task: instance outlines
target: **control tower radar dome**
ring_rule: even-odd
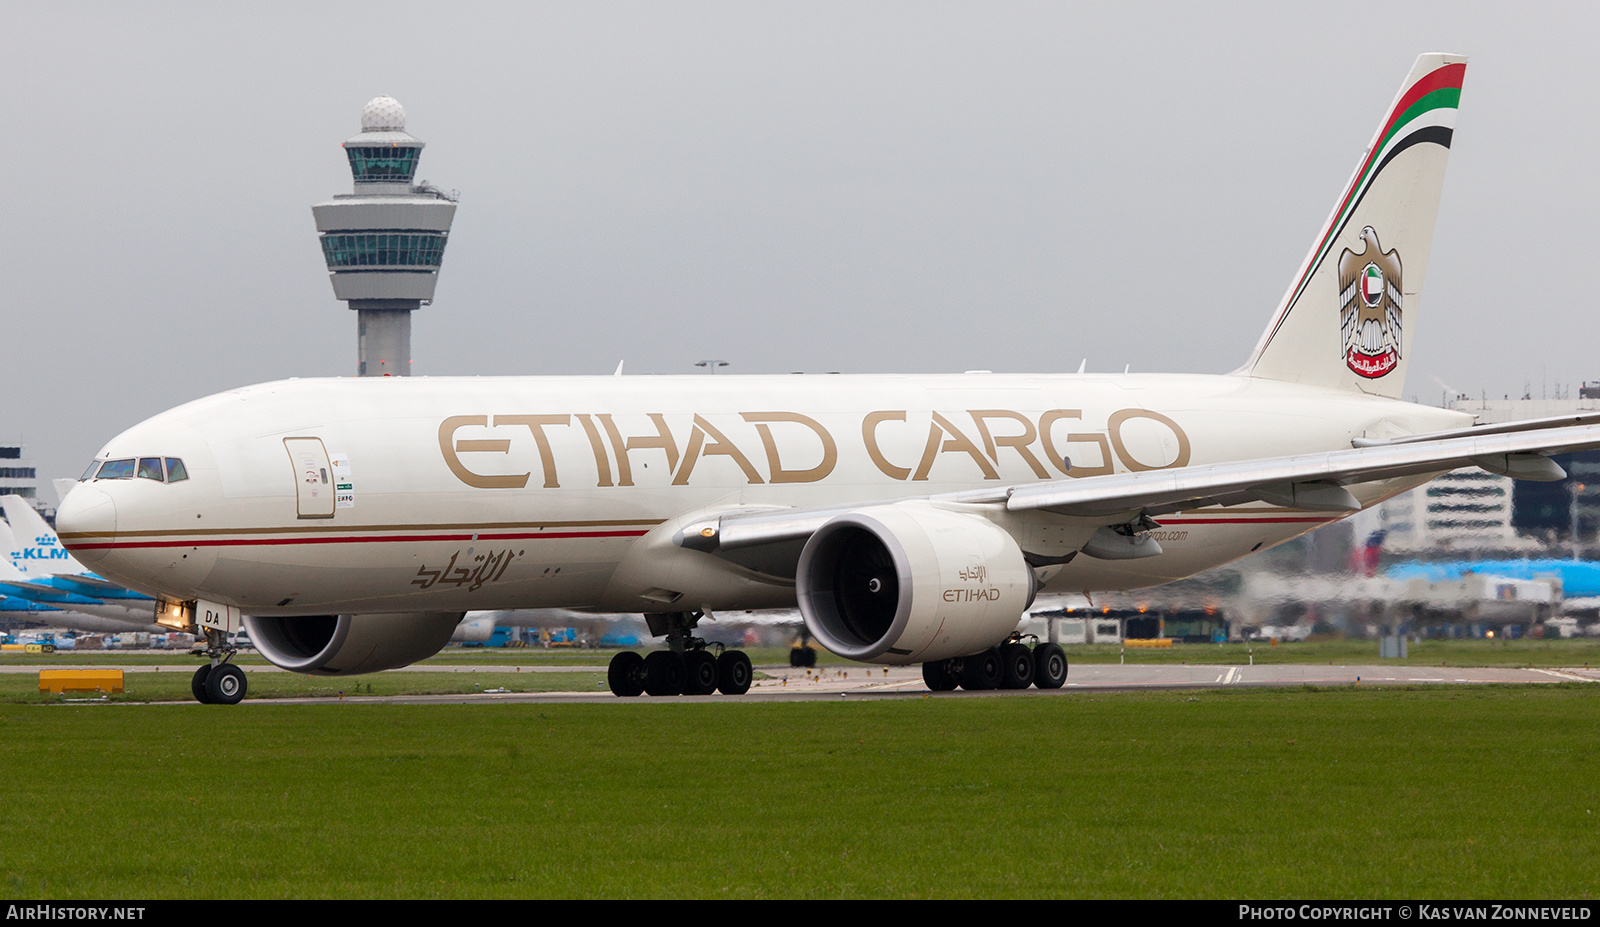
[[[367,103],[361,114],[361,132],[343,143],[354,186],[351,194],[340,194],[312,207],[335,297],[358,312],[358,373],[363,376],[406,376],[410,374],[410,313],[432,302],[445,247],[456,207],[456,196],[425,183],[416,185],[413,180],[424,143],[405,132],[405,112],[395,98],[383,94]]]
[[[362,112],[361,125],[364,132],[381,131],[403,131],[405,127],[405,113],[400,103],[391,96],[381,95],[368,102]]]

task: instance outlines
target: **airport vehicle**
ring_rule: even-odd
[[[223,635],[242,622],[270,662],[301,673],[347,675],[405,665],[439,650],[467,610],[545,607],[641,613],[668,650],[617,655],[608,676],[617,695],[742,692],[750,685],[750,661],[736,649],[714,657],[694,628],[716,610],[796,607],[817,644],[854,661],[920,665],[931,689],[1062,686],[1068,667],[1058,646],[1027,647],[1016,627],[1036,593],[1134,589],[1174,580],[1280,543],[1463,465],[1533,480],[1565,475],[1545,454],[1600,445],[1600,415],[1474,427],[1468,414],[1400,402],[1465,64],[1457,55],[1420,56],[1246,364],[1230,375],[1011,375],[299,379],[230,390],[160,414],[110,440],[57,512],[63,542],[104,576],[159,597],[158,621],[205,632],[213,665],[196,672],[196,696],[227,702],[243,696],[244,676],[228,662]]]

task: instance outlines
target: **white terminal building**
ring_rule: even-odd
[[[39,503],[37,492],[37,473],[34,461],[26,456],[24,447],[19,445],[2,445],[0,449],[0,495],[17,495],[28,500],[29,504],[38,507]]]
[[[410,374],[410,313],[432,301],[458,197],[430,185],[412,183],[424,143],[405,132],[405,113],[398,100],[380,95],[363,108],[360,133],[344,142],[355,190],[314,205],[313,212],[335,296],[358,313],[359,376],[406,376]]]
[[[36,463],[28,454],[26,447],[20,444],[0,444],[0,495],[15,495],[24,499],[49,522],[53,523],[55,506],[39,495]]]
[[[1395,550],[1412,551],[1438,548],[1503,550],[1536,549],[1541,545],[1519,537],[1512,523],[1514,481],[1508,477],[1491,474],[1475,467],[1450,472],[1414,490],[1401,494],[1377,507],[1377,527],[1386,532],[1385,546]]]

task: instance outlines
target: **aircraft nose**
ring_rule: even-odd
[[[63,544],[80,562],[89,563],[104,559],[116,537],[116,507],[110,495],[90,485],[80,484],[69,492],[57,512],[56,527]]]

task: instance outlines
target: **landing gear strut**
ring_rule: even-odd
[[[625,651],[613,656],[607,673],[609,689],[618,697],[633,697],[646,693],[653,696],[706,695],[719,691],[726,695],[742,695],[750,688],[753,678],[753,668],[747,655],[738,650],[725,650],[721,644],[711,644],[691,634],[704,612],[646,613],[646,619],[653,634],[667,637],[667,650],[655,651],[643,656],[633,651]]]
[[[237,651],[228,648],[225,633],[219,630],[207,628],[205,655],[211,662],[198,668],[191,680],[191,691],[196,700],[203,704],[217,704],[232,705],[244,700],[248,687],[247,677],[241,668],[229,662]]]
[[[810,668],[816,665],[817,650],[810,645],[810,635],[806,629],[802,627],[800,639],[797,645],[791,648],[789,655],[789,663],[792,668]]]

